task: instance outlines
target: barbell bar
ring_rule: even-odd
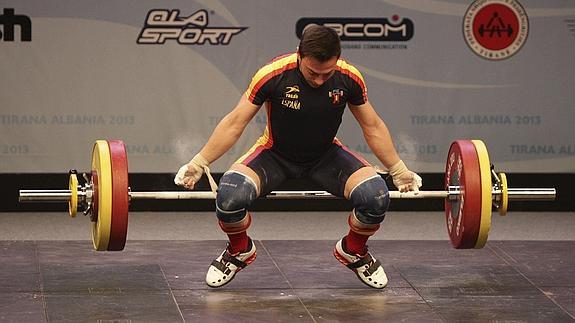
[[[505,173],[496,173],[490,163],[486,145],[480,140],[457,140],[451,144],[447,160],[445,178],[445,190],[410,192],[389,191],[390,199],[428,199],[437,198],[445,200],[446,223],[452,245],[458,249],[482,248],[486,243],[491,224],[491,212],[493,207],[502,215],[506,215],[508,200],[525,200],[542,201],[555,200],[556,190],[552,188],[508,188]],[[126,242],[129,206],[130,200],[143,200],[147,199],[172,200],[215,199],[216,193],[209,191],[149,191],[143,192],[131,191],[128,182],[127,156],[124,143],[119,140],[96,140],[92,153],[92,170],[90,176],[84,176],[85,183],[80,186],[76,171],[70,171],[69,188],[56,190],[19,190],[19,202],[68,202],[70,216],[74,217],[78,210],[91,217],[92,225],[92,238],[94,249],[100,251],[114,251],[123,250]],[[274,191],[265,196],[266,199],[339,199],[326,191]]]
[[[198,199],[203,200],[216,198],[216,193],[209,191],[148,191],[134,192],[128,191],[129,200],[191,200]],[[19,202],[67,202],[71,200],[72,190],[19,190]],[[507,188],[508,199],[516,201],[523,200],[537,200],[541,201],[554,200],[556,196],[556,190],[552,188]],[[417,193],[409,192],[389,191],[389,195],[391,199],[425,199],[448,198],[452,200],[457,199],[461,192],[458,187],[454,186],[445,191],[421,191]],[[272,199],[341,199],[325,191],[272,191],[264,199]],[[80,191],[76,193],[79,201],[85,200],[87,193]],[[502,190],[492,189],[492,195],[495,196],[502,194]]]

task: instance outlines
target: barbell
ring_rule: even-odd
[[[507,214],[508,200],[554,200],[556,195],[555,188],[508,188],[505,173],[496,173],[489,159],[487,148],[482,140],[457,140],[452,143],[448,153],[443,191],[429,191],[409,192],[389,191],[390,198],[397,199],[441,198],[445,200],[445,211],[447,230],[453,247],[459,249],[482,248],[486,243],[491,225],[491,214],[493,207],[502,215]],[[70,216],[75,217],[78,211],[90,216],[92,224],[92,238],[94,249],[100,251],[118,251],[124,249],[127,235],[129,206],[131,200],[148,199],[214,199],[216,193],[211,191],[181,191],[139,192],[131,191],[128,181],[128,166],[126,150],[123,142],[119,140],[97,140],[92,148],[91,176],[84,175],[85,182],[80,186],[76,171],[70,171],[69,188],[64,190],[19,190],[19,202],[67,202]],[[325,191],[274,191],[264,197],[268,199],[332,199],[336,197]]]

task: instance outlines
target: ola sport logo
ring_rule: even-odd
[[[493,60],[502,60],[510,57],[519,51],[524,44],[527,38],[529,26],[527,14],[519,2],[515,0],[476,0],[470,5],[465,14],[463,21],[463,28],[464,38],[469,47],[478,55],[486,59]]]

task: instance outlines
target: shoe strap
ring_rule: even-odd
[[[231,273],[231,269],[225,264],[227,263],[231,263],[235,265],[236,267],[240,268],[244,268],[248,265],[246,263],[238,259],[231,255],[227,251],[222,255],[222,259],[220,261],[216,260],[212,261],[211,265],[218,269],[223,273],[227,275]],[[225,261],[226,263],[223,262]]]
[[[231,270],[224,264],[220,261],[215,260],[210,264],[219,270],[226,275],[230,274],[231,272]]]
[[[235,265],[235,266],[240,268],[244,268],[248,265],[246,263],[229,254],[230,253],[226,251],[222,256],[222,260],[224,260]]]
[[[381,265],[380,261],[378,260],[377,260],[369,266],[364,272],[364,276],[368,277],[369,276],[370,276],[377,271],[377,270]]]
[[[356,269],[365,265],[371,262],[373,259],[370,253],[367,253],[367,255],[355,262],[348,264],[347,267],[351,269]]]

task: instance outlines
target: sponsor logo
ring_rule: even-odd
[[[299,86],[297,85],[293,85],[295,86],[290,86],[286,87],[286,91],[285,93],[286,97],[296,99],[298,98],[299,91]]]
[[[342,96],[343,98],[344,92],[342,89],[334,89],[327,93],[332,100],[332,104],[335,104],[333,105],[340,103]]]
[[[400,20],[399,16],[395,15],[391,19],[385,18],[319,18],[307,17],[299,19],[296,24],[296,34],[299,39],[307,27],[314,24],[321,25],[332,28],[337,32],[340,37],[341,41],[368,41],[391,42],[404,42],[410,40],[414,34],[414,24],[409,18],[403,18]]]
[[[283,98],[281,104],[286,107],[291,109],[298,110],[301,108],[301,104],[298,100],[299,98],[299,94],[300,90],[298,85],[293,85],[295,86],[287,86],[286,89],[285,94],[285,98]]]
[[[510,57],[519,51],[526,41],[528,34],[529,24],[527,14],[519,2],[515,0],[475,0],[468,8],[463,20],[463,29],[464,39],[473,52],[483,58],[496,61],[505,59]]]
[[[569,18],[564,20],[569,31],[574,37],[575,35],[575,18]]]
[[[232,38],[248,28],[249,27],[216,27],[208,26],[209,22],[208,12],[205,10],[199,10],[187,17],[180,17],[180,10],[176,9],[171,10],[165,9],[153,9],[148,12],[145,24],[137,40],[137,44],[163,44],[169,40],[173,40],[183,45],[202,45],[206,44],[215,45],[228,45]]]
[[[15,15],[15,8],[3,8],[3,14],[0,15],[0,25],[2,25],[2,30],[0,30],[0,40],[8,42],[14,41],[15,37],[15,26],[18,26],[20,30],[20,41],[25,42],[30,42],[32,37],[32,25],[31,20],[28,16],[22,15]]]

